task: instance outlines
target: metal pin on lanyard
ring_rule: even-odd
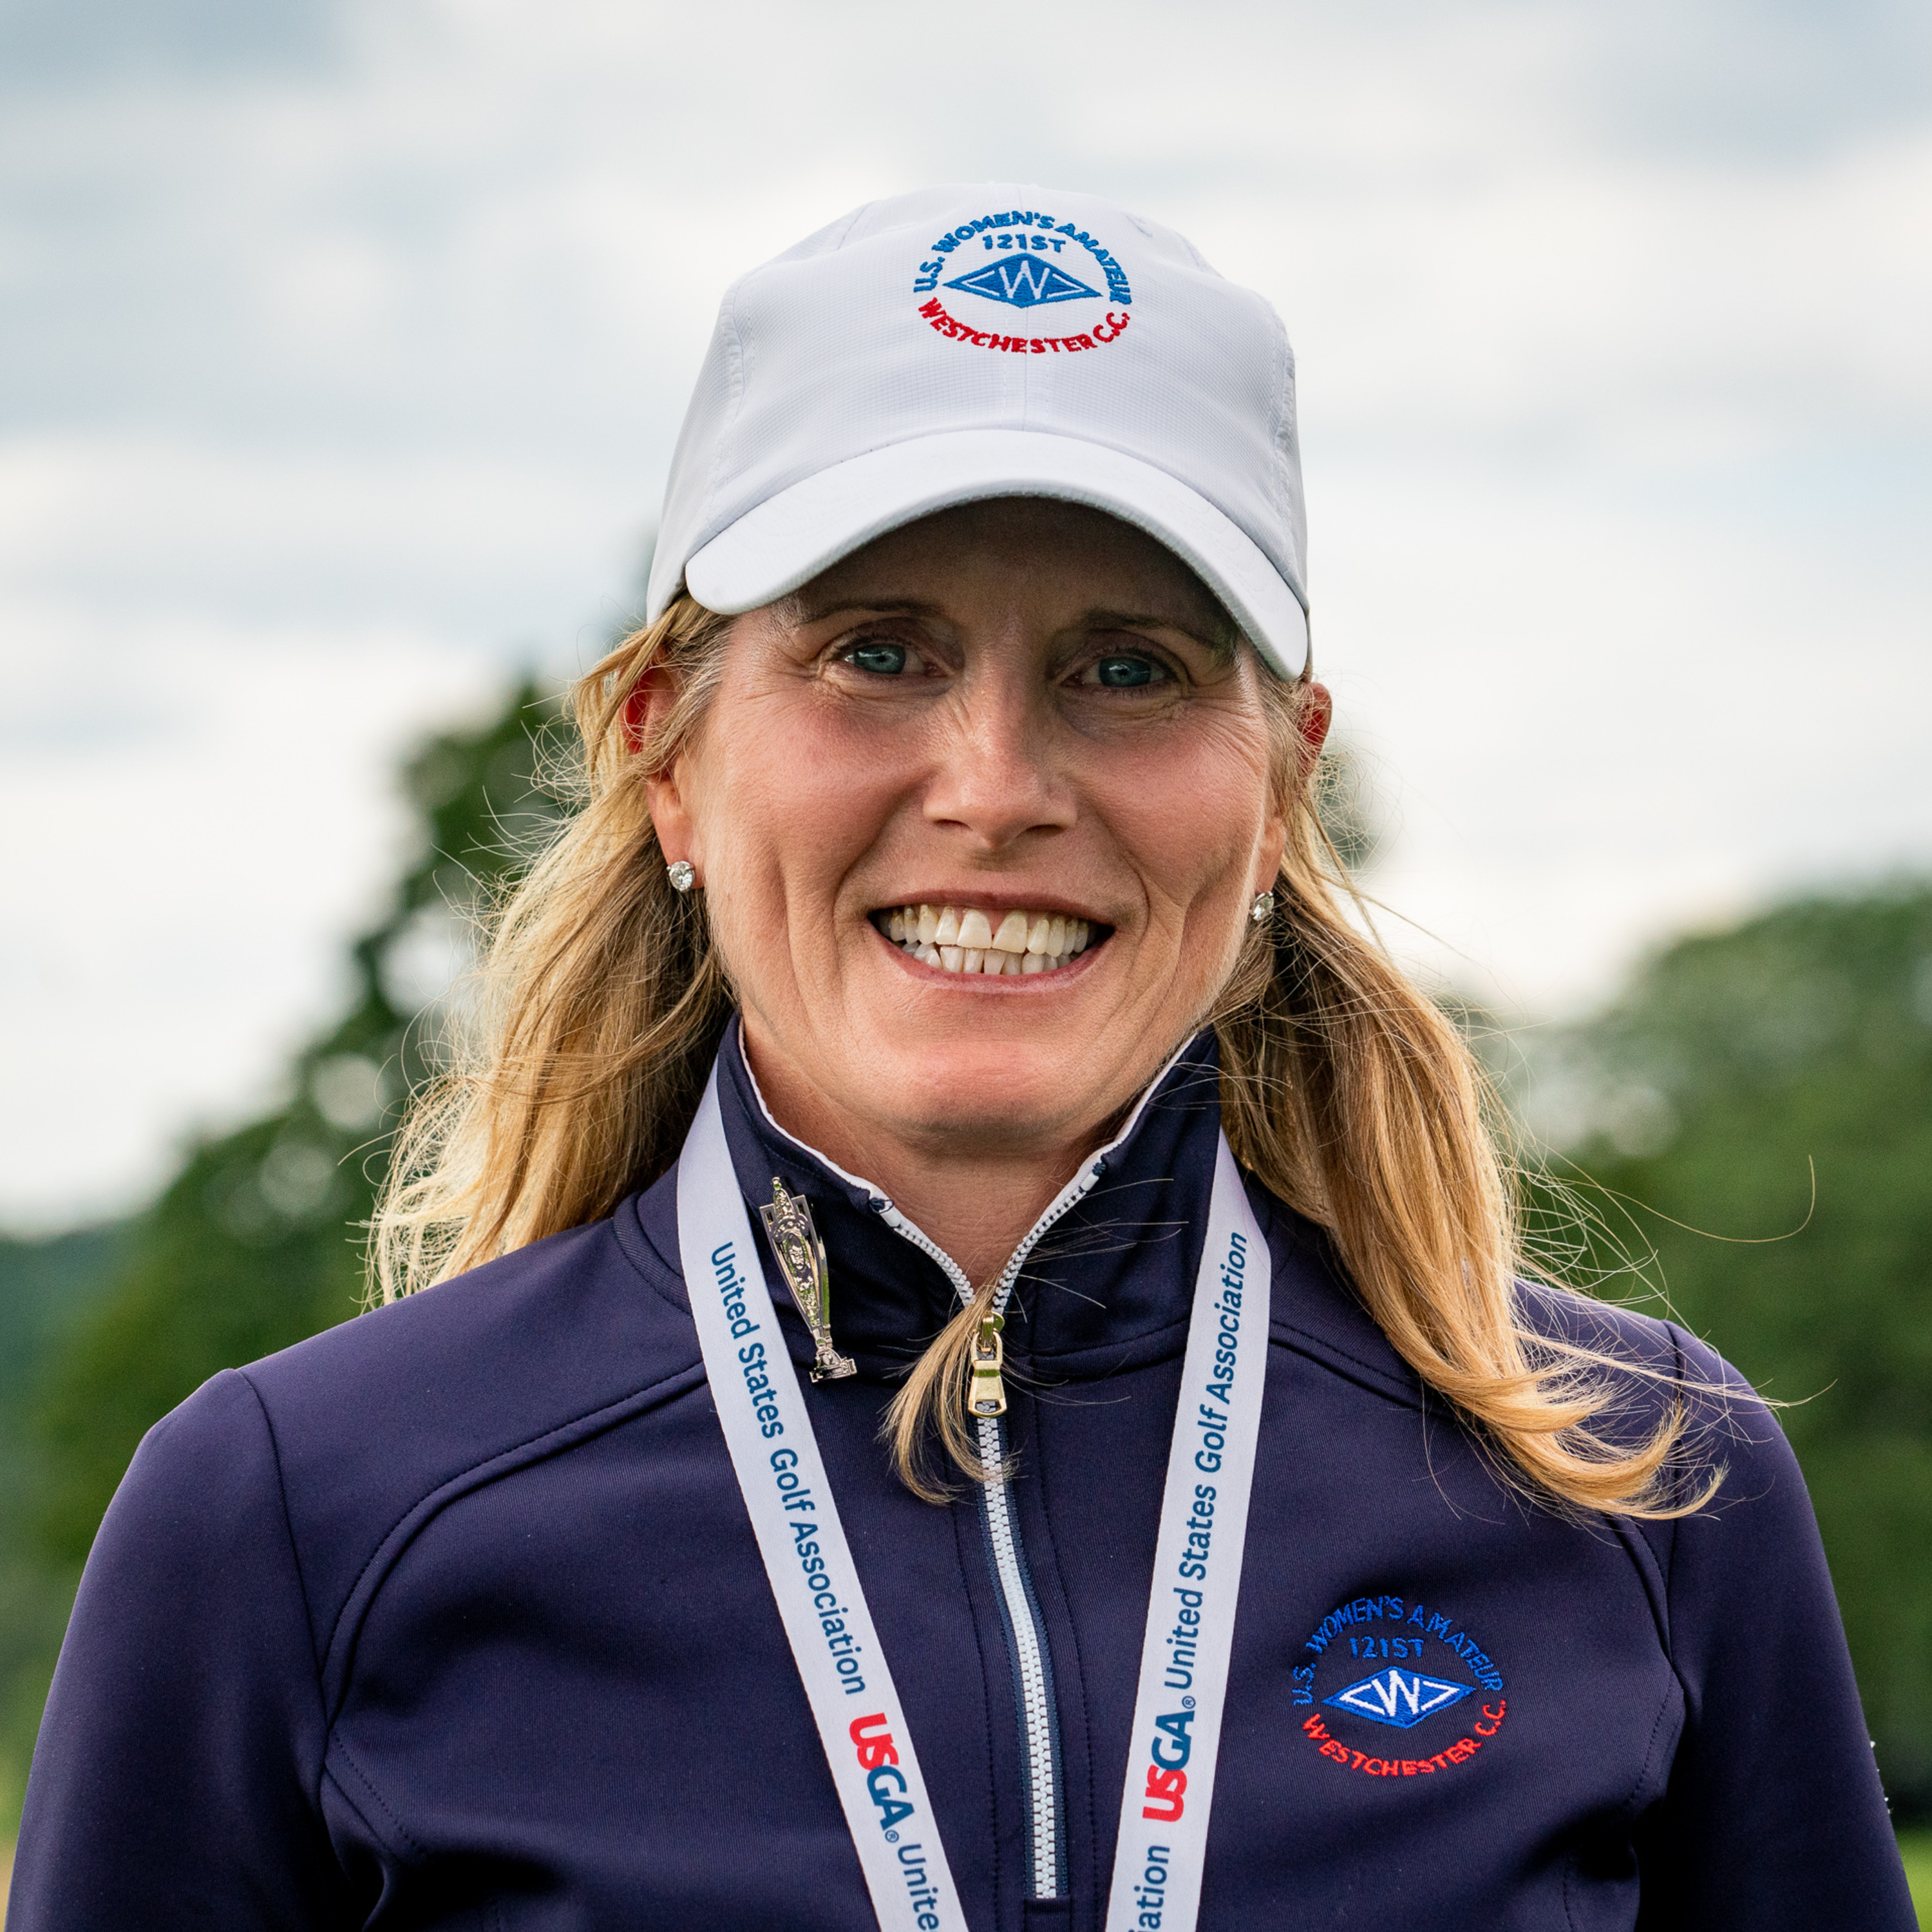
[[[790,1192],[778,1178],[773,1177],[772,1204],[760,1208],[760,1216],[784,1279],[814,1342],[816,1357],[808,1372],[814,1383],[851,1376],[856,1372],[855,1362],[835,1349],[830,1321],[830,1273],[826,1249],[814,1223],[806,1198]]]

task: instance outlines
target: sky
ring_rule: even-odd
[[[139,1204],[190,1136],[272,1102],[285,1057],[342,998],[340,940],[373,916],[407,847],[394,766],[423,731],[482,715],[520,669],[572,676],[634,609],[670,449],[726,280],[867,198],[928,183],[999,178],[1102,193],[1174,226],[1281,310],[1298,356],[1316,653],[1387,833],[1372,879],[1387,939],[1421,971],[1530,1022],[1588,1011],[1649,948],[1796,891],[1932,868],[1932,9],[1891,0],[1268,0],[889,7],[879,0],[742,0],[727,9],[626,0],[10,0],[0,26],[0,1226],[48,1229]]]

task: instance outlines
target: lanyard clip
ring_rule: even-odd
[[[981,1319],[970,1343],[969,1383],[967,1403],[968,1414],[974,1417],[998,1417],[1006,1412],[1007,1402],[1003,1381],[1004,1345],[1000,1332],[1004,1328],[1004,1316],[991,1312]]]

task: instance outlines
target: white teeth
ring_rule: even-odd
[[[1003,952],[1012,955],[1024,954],[1028,949],[1028,920],[1025,914],[1016,910],[1005,914],[990,943]]]
[[[1056,971],[1068,964],[1092,943],[1092,928],[1088,921],[1060,914],[1032,914],[1017,908],[1000,914],[996,927],[992,915],[981,908],[922,903],[890,908],[874,918],[881,931],[914,960],[952,973],[986,976],[1032,976]]]

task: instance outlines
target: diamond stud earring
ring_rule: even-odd
[[[1271,891],[1267,891],[1257,895],[1251,905],[1250,920],[1257,925],[1263,923],[1273,916],[1276,907],[1276,895]]]
[[[688,892],[695,882],[695,869],[688,860],[680,860],[672,862],[667,867],[667,876],[673,889],[681,894]]]

